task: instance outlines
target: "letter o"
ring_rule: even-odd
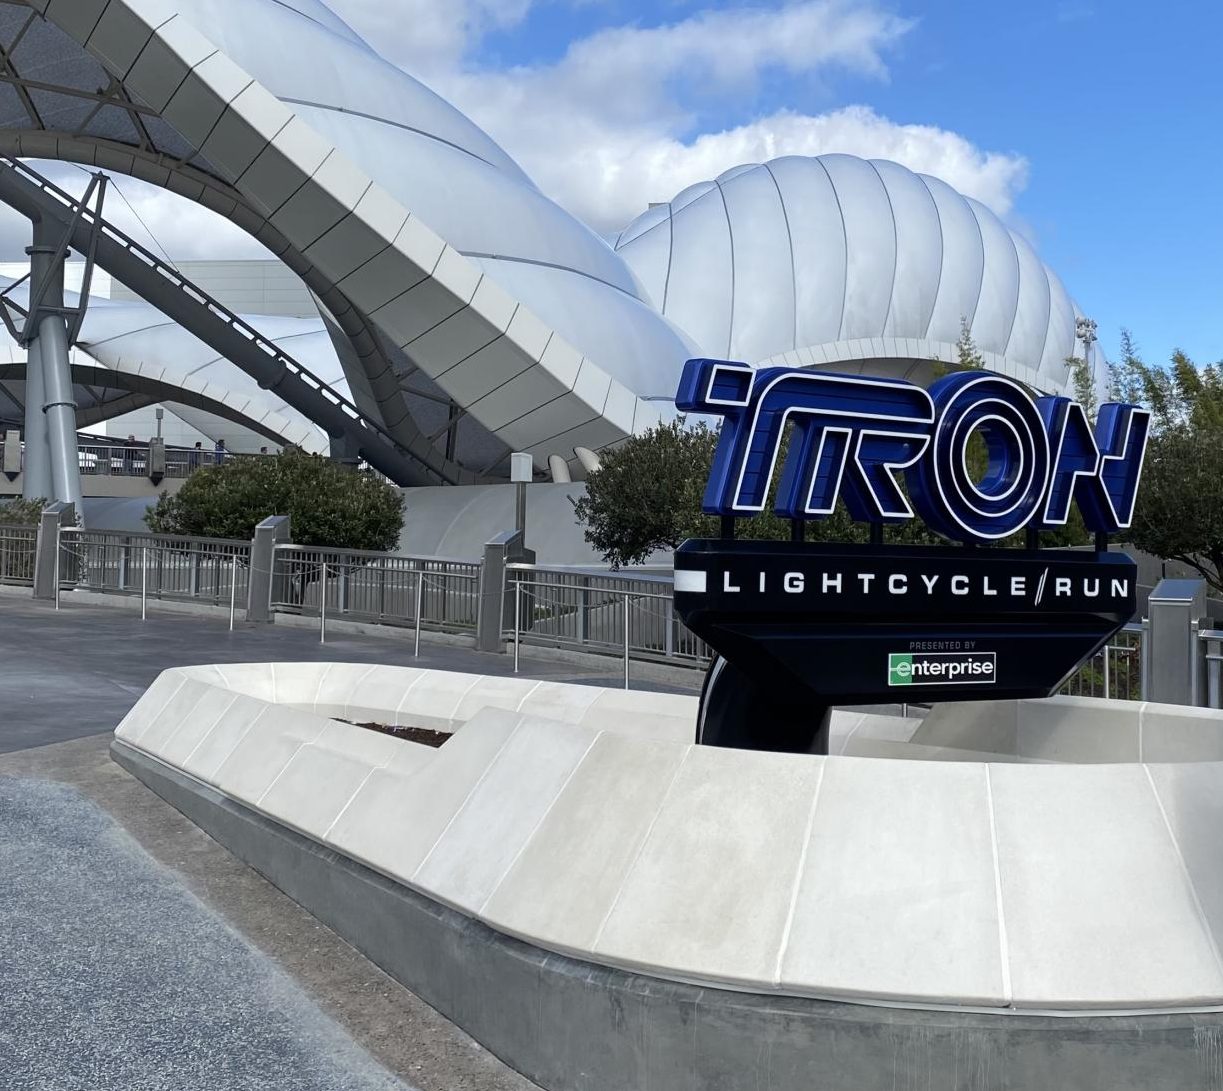
[[[1048,485],[1050,458],[1048,435],[1034,401],[1018,383],[990,372],[966,371],[947,376],[930,388],[937,416],[931,445],[919,464],[907,474],[915,507],[930,526],[950,538],[965,541],[992,541],[1011,536],[1036,517]],[[980,483],[972,480],[966,456],[972,434],[979,433],[985,441],[989,462]]]

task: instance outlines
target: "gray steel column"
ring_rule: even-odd
[[[28,500],[35,499],[54,500],[50,463],[50,455],[44,407],[45,399],[44,375],[38,340],[28,344],[27,354],[24,418],[24,432],[23,497]]]
[[[60,248],[62,229],[39,219],[34,222],[34,245],[27,250],[31,258],[31,274],[30,287],[32,295],[42,292],[37,323],[37,342],[43,363],[44,403],[50,452],[52,486],[55,500],[75,504],[78,511],[83,510],[76,425],[76,407],[73,394],[66,320],[64,316],[64,263],[67,252]]]

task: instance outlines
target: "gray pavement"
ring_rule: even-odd
[[[318,1009],[298,986],[151,859],[107,815],[72,788],[37,779],[0,777],[0,872],[6,877],[0,891],[0,1088],[13,1091],[169,1091],[259,1091],[288,1088],[304,1091],[397,1091],[407,1086],[377,1063]]]
[[[410,641],[400,638],[333,633],[324,647],[312,631],[281,626],[243,627],[231,634],[224,618],[153,612],[145,623],[129,610],[66,601],[61,611],[7,590],[0,594],[0,1091],[110,1091],[232,1091],[417,1088],[421,1091],[532,1091],[535,1087],[394,981],[109,759],[110,733],[147,685],[167,666],[199,663],[286,660],[381,662],[504,675],[512,670],[511,659],[428,641],[414,660]],[[617,665],[609,661],[606,671],[525,656],[522,669],[531,676],[615,685]]]
[[[477,652],[466,647],[433,641],[426,633],[419,659],[413,657],[411,642],[403,633],[371,636],[353,635],[333,625],[324,646],[315,630],[278,625],[240,626],[231,634],[227,619],[211,614],[173,614],[153,603],[146,622],[131,610],[108,605],[82,605],[66,595],[60,612],[49,603],[35,602],[27,592],[0,594],[0,753],[57,742],[114,729],[150,682],[167,667],[212,663],[270,661],[327,661],[380,663],[503,675],[513,672],[512,656]],[[531,677],[613,686],[619,684],[619,664],[613,658],[592,668],[523,654],[522,672]]]

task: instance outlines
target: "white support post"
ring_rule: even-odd
[[[34,339],[27,347],[27,357],[24,420],[24,449],[22,465],[22,480],[23,498],[29,500],[38,499],[53,500],[50,455],[47,435],[42,358],[38,340]]]

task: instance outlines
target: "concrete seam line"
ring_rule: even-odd
[[[300,741],[298,746],[293,752],[279,771],[254,803],[255,809],[263,810],[261,805],[263,800],[272,789],[283,776],[285,772],[300,752],[308,743]]]
[[[826,757],[820,760],[818,776],[805,827],[804,839],[797,864],[787,915],[780,940],[773,979],[774,986],[780,985],[784,961],[790,939],[811,841],[816,814],[828,761]]]
[[[690,744],[685,751],[683,756],[678,763],[666,790],[663,794],[629,866],[625,870],[618,889],[591,942],[589,949],[592,955],[597,951],[603,932],[619,904],[625,885],[638,864],[666,803],[682,770],[695,746]]]
[[[521,712],[523,706],[543,683],[542,679],[536,681],[527,693],[520,699],[515,708],[514,712]]]
[[[412,874],[411,879],[415,879],[428,863],[436,849],[458,817],[487,777],[510,742],[517,734],[521,728],[524,717],[519,714],[518,721],[502,743],[452,814],[419,864]]]
[[[1169,837],[1184,880],[1188,886],[1193,905],[1201,928],[1205,935],[1215,960],[1216,968],[1223,974],[1223,962],[1213,930],[1201,904],[1197,889],[1185,860],[1178,840],[1148,765],[1144,763],[1141,766],[1156,802],[1165,829]]]
[[[481,904],[477,912],[482,917],[486,908],[531,842],[563,794],[578,770],[582,765],[603,732],[597,732],[573,766],[538,820],[522,843],[505,869],[496,881],[488,895]]]
[[[150,715],[145,727],[132,741],[137,742],[146,733],[153,720],[160,716],[183,687],[186,681],[186,677],[178,674],[176,667],[172,669],[178,679],[178,684],[158,708],[156,713]]]
[[[336,825],[347,811],[375,772],[384,768],[386,763],[372,767],[340,809],[332,821],[323,832],[321,838],[322,842],[329,845],[329,838]]]
[[[332,663],[321,664],[324,668],[320,674],[315,688],[313,701],[312,703],[317,715],[317,710],[322,687],[334,664]]]
[[[232,691],[224,691],[229,693],[229,701],[214,720],[210,723],[204,733],[203,738],[207,737],[222,719],[226,716],[237,700],[239,695]],[[174,730],[162,746],[168,748],[185,727],[185,722],[181,722]]]
[[[216,766],[216,770],[220,769],[255,726],[272,706],[266,705],[244,730],[231,748]],[[220,723],[219,718],[217,723],[205,734],[188,755],[183,760],[182,769],[187,770],[187,764]],[[197,776],[197,779],[204,779]]]
[[[346,697],[352,697],[378,665],[375,664],[368,667],[366,671],[362,674],[352,683],[347,692]],[[344,712],[344,719],[351,719],[351,714],[349,710],[352,702],[346,699],[343,706]]]
[[[428,672],[424,670],[417,669],[418,672],[408,685],[394,712],[397,725],[399,713],[403,710],[403,706],[415,687],[425,678]]]
[[[1014,1003],[1009,961],[1009,945],[1007,936],[1002,886],[994,801],[989,763],[983,763],[989,820],[996,904],[998,917],[998,932],[1000,951],[1000,968],[1004,1000],[1009,1007]]]
[[[470,685],[464,690],[450,710],[450,715],[446,718],[453,724],[455,719],[455,715],[465,699],[487,676],[479,675],[475,675]]]

